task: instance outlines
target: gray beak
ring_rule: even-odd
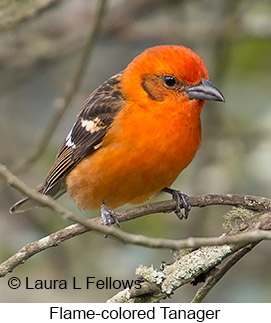
[[[201,82],[198,84],[187,89],[186,92],[188,93],[189,99],[208,100],[225,102],[225,99],[222,93],[210,82],[202,78]]]

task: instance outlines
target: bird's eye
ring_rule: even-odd
[[[172,76],[165,76],[164,75],[163,80],[166,86],[171,87],[172,87],[176,86],[177,82],[176,78]]]

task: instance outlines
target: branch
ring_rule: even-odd
[[[178,250],[182,248],[217,245],[221,245],[227,243],[235,243],[239,242],[248,243],[259,241],[263,239],[271,239],[271,233],[263,230],[269,230],[269,223],[267,218],[265,225],[259,226],[252,232],[244,232],[238,235],[235,235],[210,238],[190,238],[182,240],[177,240],[157,238],[151,238],[140,235],[131,234],[123,231],[112,226],[108,227],[103,225],[100,217],[89,220],[88,218],[72,212],[64,207],[59,203],[48,196],[38,193],[30,188],[7,169],[4,165],[0,164],[0,174],[8,184],[14,187],[42,205],[45,205],[55,211],[66,219],[69,219],[77,223],[69,226],[37,241],[29,243],[0,266],[0,276],[3,276],[28,259],[37,253],[50,247],[55,246],[73,237],[91,230],[97,231],[107,235],[113,236],[126,243],[134,244],[154,248],[168,248]],[[271,201],[266,198],[232,195],[231,194],[220,196],[215,194],[195,197],[191,197],[192,206],[203,206],[212,205],[212,198],[214,204],[245,205],[249,208],[256,209],[256,203],[259,202],[259,210],[271,210]],[[116,213],[120,222],[131,220],[152,213],[162,213],[174,211],[176,205],[174,200],[169,201],[157,202]]]
[[[139,302],[154,303],[171,296],[176,289],[188,283],[193,281],[196,277],[217,265],[226,257],[234,251],[230,246],[226,245],[227,246],[203,247],[187,254],[181,257],[171,264],[163,266],[162,270],[153,269],[153,267],[139,266],[136,270],[136,274],[144,280],[140,289],[137,285],[137,288],[133,287],[129,290],[128,289],[118,293],[106,302],[120,302],[124,303],[129,302],[135,303]]]
[[[71,102],[80,85],[85,72],[91,54],[98,34],[105,11],[106,3],[107,0],[99,0],[97,8],[87,37],[87,41],[82,53],[81,59],[79,61],[78,66],[72,79],[72,83],[68,92],[64,98],[60,98],[56,101],[55,106],[55,112],[48,123],[40,140],[32,154],[25,160],[18,165],[14,167],[16,173],[25,169],[32,163],[36,161],[42,154],[45,150],[53,135],[60,121],[70,105]]]
[[[202,287],[198,289],[198,290],[195,296],[192,300],[191,302],[194,303],[199,303],[203,301],[203,300],[211,290],[230,269],[242,258],[256,246],[259,242],[254,242],[256,243],[250,244],[248,245],[238,251],[219,269],[215,270],[214,274],[211,274],[207,279]]]
[[[255,242],[264,239],[271,239],[271,233],[263,230],[269,230],[268,221],[266,221],[265,226],[259,226],[252,232],[243,232],[238,235],[224,236],[217,238],[190,238],[182,240],[178,240],[151,238],[140,235],[130,234],[113,227],[108,227],[101,225],[101,217],[90,220],[83,216],[74,213],[64,207],[59,203],[48,196],[38,193],[30,188],[9,171],[4,165],[0,164],[0,174],[8,184],[14,187],[41,204],[49,207],[64,217],[78,223],[67,227],[39,240],[29,243],[6,261],[0,265],[0,276],[3,276],[25,261],[39,252],[57,245],[73,237],[84,233],[91,230],[95,230],[104,234],[113,236],[124,242],[154,248],[168,248],[178,250],[181,248],[196,247],[204,245],[221,245],[227,243],[241,243]],[[162,212],[169,212],[174,210],[176,202],[172,200],[145,205],[117,213],[118,218],[120,222],[128,221],[148,214]],[[238,205],[242,203],[250,208],[256,209],[256,202],[259,202],[259,209],[266,209],[270,208],[270,200],[263,198],[254,198],[245,196],[229,195],[222,196],[214,195],[213,198],[214,204],[223,204],[227,203],[231,205]],[[207,195],[191,198],[194,206],[204,206],[212,204],[212,195]],[[229,198],[233,196],[233,201]]]
[[[151,267],[139,266],[135,273],[145,280],[141,283],[142,288],[138,288],[133,287],[120,292],[106,302],[130,303],[141,302],[157,302],[171,296],[175,290],[188,283],[195,281],[199,275],[210,272],[215,267],[221,263],[228,256],[233,255],[227,263],[222,266],[221,270],[214,274],[198,292],[192,301],[200,301],[206,296],[209,291],[235,263],[239,260],[257,244],[257,242],[251,245],[244,242],[237,243],[220,246],[205,247],[201,247],[195,250],[189,251],[179,256],[172,264],[166,265],[162,265],[162,269],[158,270]],[[229,238],[233,232],[238,235],[241,232],[248,233],[267,228],[271,229],[271,211],[253,216],[250,220],[241,223],[237,229],[233,228],[227,235]],[[246,228],[244,230],[244,224]]]

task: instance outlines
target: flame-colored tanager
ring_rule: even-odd
[[[76,121],[59,151],[55,161],[44,182],[37,190],[42,193],[56,198],[67,191],[81,209],[100,209],[105,224],[110,224],[112,219],[118,223],[113,209],[126,203],[140,203],[145,201],[157,192],[164,191],[171,193],[176,200],[176,214],[182,218],[181,207],[183,202],[185,209],[184,215],[186,218],[190,207],[188,197],[183,193],[169,188],[183,169],[191,162],[199,147],[201,139],[201,127],[200,114],[207,100],[224,101],[223,95],[208,79],[208,74],[203,60],[190,49],[180,46],[165,46],[149,48],[133,60],[125,70],[111,77],[90,94],[83,106]],[[25,197],[11,208],[11,212],[20,212],[34,203]]]

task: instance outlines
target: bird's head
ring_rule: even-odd
[[[123,93],[126,98],[137,102],[140,100],[144,103],[148,103],[150,100],[160,102],[172,100],[176,101],[205,100],[220,101],[225,102],[224,98],[222,94],[212,83],[208,81],[208,73],[205,65],[202,59],[195,53],[191,50],[182,46],[165,45],[150,48],[146,50],[131,62],[124,71],[122,78],[122,87]],[[204,106],[204,102],[201,102],[200,106]]]

